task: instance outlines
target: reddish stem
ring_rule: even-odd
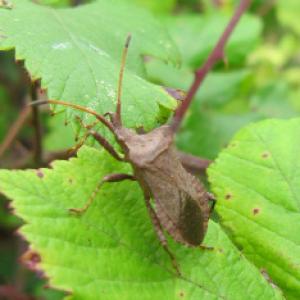
[[[231,34],[235,28],[238,22],[245,11],[249,6],[252,0],[241,0],[240,3],[230,21],[216,45],[204,64],[204,65],[195,72],[195,78],[183,102],[177,109],[174,114],[173,118],[171,122],[171,127],[175,133],[179,127],[184,116],[194,96],[208,73],[218,61],[225,58],[224,51],[225,46]]]

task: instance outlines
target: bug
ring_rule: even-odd
[[[87,210],[93,202],[97,193],[103,184],[107,182],[115,182],[125,180],[136,180],[143,191],[146,206],[159,240],[171,259],[174,267],[179,275],[179,268],[174,256],[169,249],[164,232],[165,229],[176,241],[189,246],[197,246],[201,244],[206,232],[210,213],[209,198],[208,194],[199,180],[185,170],[181,162],[173,141],[175,132],[170,125],[164,125],[146,133],[138,133],[122,125],[121,108],[121,94],[124,69],[129,44],[132,36],[128,35],[123,52],[117,94],[117,104],[115,113],[108,113],[103,116],[87,108],[67,102],[52,100],[34,102],[34,104],[53,103],[72,107],[94,115],[97,119],[112,132],[123,153],[122,158],[109,142],[96,131],[89,130],[87,134],[92,136],[117,160],[130,163],[134,174],[109,174],[102,178],[83,208],[71,208],[72,213],[81,214]],[[151,203],[151,198],[155,203],[155,209]]]
[[[179,267],[173,254],[169,249],[164,229],[178,242],[188,246],[195,247],[200,246],[206,233],[211,210],[209,204],[210,197],[201,182],[185,170],[174,144],[174,136],[189,105],[198,88],[209,71],[218,60],[224,58],[224,47],[229,37],[243,13],[250,4],[251,0],[242,0],[218,42],[202,68],[196,71],[195,79],[185,99],[175,112],[169,125],[164,125],[146,133],[139,133],[123,126],[121,114],[121,93],[125,64],[131,35],[128,35],[123,52],[117,91],[117,103],[115,112],[101,115],[94,111],[82,106],[62,101],[52,100],[31,102],[32,105],[50,103],[64,105],[94,115],[96,119],[111,131],[123,151],[122,157],[107,140],[96,131],[90,130],[90,126],[84,126],[89,129],[88,134],[92,136],[117,160],[130,163],[134,174],[110,174],[103,177],[83,208],[71,208],[72,213],[83,214],[93,202],[97,193],[103,184],[107,182],[116,182],[124,180],[136,180],[143,191],[146,206],[159,240],[163,247],[170,257],[177,274],[180,275]],[[151,204],[151,198],[155,204]]]

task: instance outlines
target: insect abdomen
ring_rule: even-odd
[[[189,246],[196,246],[200,245],[203,239],[206,232],[207,224],[207,220],[205,220],[202,212],[200,208],[196,202],[191,198],[187,195],[185,195],[186,199],[184,200],[185,206],[181,207],[180,214],[177,221],[168,216],[167,211],[160,205],[159,201],[156,201],[156,205],[157,207],[156,212],[159,219],[161,223],[164,228],[176,241]]]
[[[200,245],[206,232],[209,215],[209,210],[207,194],[201,183],[184,169],[181,164],[175,149],[171,146],[161,153],[148,165],[143,168],[135,168],[136,174],[135,174],[143,188],[149,191],[155,203],[155,210],[158,218],[163,228],[177,241],[186,245],[193,246]]]

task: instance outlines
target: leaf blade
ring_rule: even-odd
[[[92,192],[102,176],[112,172],[130,172],[130,166],[115,161],[107,154],[88,147],[83,147],[76,158],[67,161],[56,161],[51,169],[20,171],[0,171],[0,190],[9,197],[14,199],[13,204],[18,215],[22,216],[28,224],[21,228],[21,232],[31,244],[31,249],[40,253],[41,261],[37,267],[42,268],[50,279],[50,284],[55,287],[73,292],[72,299],[132,299],[138,297],[145,299],[205,299],[240,299],[241,290],[250,299],[281,299],[280,293],[272,288],[255,268],[244,258],[240,254],[217,224],[211,221],[205,243],[216,248],[210,251],[198,249],[186,248],[170,240],[170,246],[177,258],[184,278],[178,278],[174,274],[169,257],[163,250],[156,237],[142,197],[142,192],[135,182],[115,183],[104,185],[92,207],[80,218],[70,215],[67,210],[71,207],[81,207]]]
[[[217,210],[221,217],[223,225],[229,230],[234,241],[244,248],[245,255],[249,258],[260,268],[266,269],[272,278],[284,291],[288,299],[296,299],[300,286],[299,250],[300,239],[298,234],[300,217],[299,210],[299,199],[298,195],[299,189],[297,183],[298,178],[297,167],[299,163],[298,155],[299,145],[296,138],[299,126],[299,119],[293,119],[284,121],[275,119],[250,125],[238,133],[226,150],[224,150],[216,162],[209,170],[209,175],[213,188],[219,200]]]
[[[16,48],[16,60],[24,59],[26,67],[30,72],[33,79],[42,78],[42,87],[48,90],[49,99],[66,100],[89,107],[101,113],[115,110],[117,85],[121,54],[126,37],[130,31],[133,36],[133,41],[130,49],[124,82],[123,101],[125,124],[131,127],[138,127],[143,125],[148,129],[154,127],[160,117],[160,106],[166,107],[169,111],[175,108],[176,102],[165,92],[161,88],[146,81],[141,55],[150,55],[174,63],[178,62],[178,55],[174,45],[161,25],[152,18],[146,11],[117,0],[109,2],[101,0],[77,8],[55,9],[38,5],[26,0],[14,0],[12,10],[0,10],[0,28],[6,37],[1,43],[1,50]]]

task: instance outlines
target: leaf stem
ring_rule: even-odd
[[[236,9],[235,12],[220,38],[215,47],[208,57],[203,66],[196,70],[195,75],[194,81],[191,86],[183,102],[177,109],[174,114],[171,124],[174,133],[177,131],[187,110],[188,109],[193,98],[200,86],[203,81],[208,73],[219,60],[225,59],[224,49],[227,42],[231,34],[235,28],[238,22],[245,11],[249,6],[252,0],[241,0],[239,5]]]

